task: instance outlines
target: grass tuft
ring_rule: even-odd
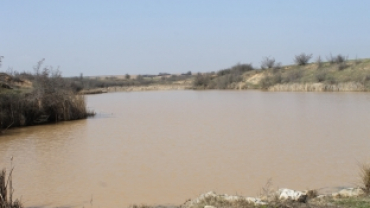
[[[361,170],[361,178],[363,187],[362,188],[366,194],[370,194],[370,165],[362,165]]]

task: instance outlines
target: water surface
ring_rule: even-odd
[[[268,179],[272,179],[273,187],[287,187],[295,189],[319,188],[343,186],[354,186],[358,181],[358,164],[370,160],[370,93],[296,93],[248,91],[159,91],[157,92],[124,92],[87,96],[88,106],[96,110],[99,115],[95,118],[49,125],[13,129],[0,137],[0,167],[10,167],[10,158],[14,156],[14,184],[16,197],[22,196],[22,200],[26,206],[57,207],[125,207],[133,203],[158,204],[179,204],[188,199],[210,190],[222,193],[257,196]]]

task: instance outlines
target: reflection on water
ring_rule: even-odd
[[[125,207],[133,203],[160,204],[179,204],[204,192],[211,190],[221,193],[252,195],[258,195],[261,188],[270,177],[275,187],[287,187],[295,189],[320,188],[340,186],[352,186],[358,182],[358,163],[369,161],[370,111],[370,94],[362,93],[275,93],[252,91],[169,91],[155,92],[116,93],[88,96],[88,106],[98,111],[98,116],[92,119],[16,129],[11,130],[0,137],[0,167],[9,167],[12,155],[15,163],[14,179],[15,195],[21,197],[26,206],[36,206],[53,207],[60,206],[75,207],[90,206],[91,198],[95,207]]]

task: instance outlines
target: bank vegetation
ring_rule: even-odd
[[[124,75],[104,76],[86,77],[81,74],[79,77],[74,77],[64,78],[71,83],[71,87],[77,92],[81,94],[97,94],[114,91],[116,90],[121,91],[130,91],[151,89],[155,88],[156,89],[163,89],[172,88],[169,86],[182,86],[183,88],[190,87],[191,83],[192,75],[190,71],[182,74],[177,74],[161,73],[154,75],[130,75],[128,74]],[[172,89],[178,89],[175,87]]]
[[[370,91],[370,59],[355,59],[349,60],[348,57],[340,54],[336,55],[331,54],[325,57],[319,56],[315,57],[311,54],[302,53],[292,57],[294,64],[290,65],[283,65],[272,57],[263,57],[259,66],[254,66],[250,63],[239,63],[228,68],[210,72],[200,73],[191,73],[191,71],[180,74],[161,73],[154,75],[147,74],[139,75],[127,75],[98,76],[92,77],[82,75],[74,77],[64,78],[74,92],[81,94],[98,94],[107,92],[122,91],[170,90],[179,89],[192,89],[196,90],[215,89],[237,90],[248,89],[256,89],[274,91]]]
[[[215,72],[207,73],[199,73],[194,77],[193,86],[194,89],[258,89],[274,91],[370,91],[370,59],[360,59],[350,60],[345,56],[339,54],[335,56],[332,55],[326,56],[325,61],[320,55],[313,61],[309,62],[313,57],[313,55],[303,53],[298,55],[294,56],[293,60],[295,64],[284,66],[271,57],[263,57],[260,67],[254,67],[250,64],[238,64],[232,67]]]
[[[34,73],[11,71],[7,73],[0,73],[0,132],[9,128],[14,127],[34,125],[55,122],[82,119],[95,113],[87,111],[85,100],[83,95],[79,95],[75,89],[73,83],[62,77],[60,71],[51,67],[42,67],[43,59],[34,68]]]

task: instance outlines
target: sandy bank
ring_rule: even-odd
[[[112,92],[129,92],[134,91],[132,92],[141,91],[156,91],[175,90],[186,90],[191,89],[191,85],[149,85],[147,86],[138,86],[120,87],[116,87],[100,88],[85,90],[81,91],[81,94],[98,94]]]
[[[293,83],[279,84],[272,86],[268,88],[268,91],[289,91],[316,92],[361,92],[366,91],[366,90],[363,84],[356,82],[346,82],[344,83],[333,84],[317,83]]]

